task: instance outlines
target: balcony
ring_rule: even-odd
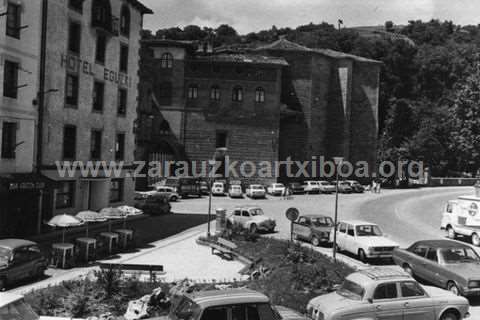
[[[117,17],[111,15],[99,16],[94,15],[93,17],[92,15],[92,28],[95,28],[113,36],[117,36],[119,35],[120,25],[120,19]]]

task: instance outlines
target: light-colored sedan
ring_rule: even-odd
[[[305,193],[310,194],[315,193],[319,193],[320,191],[320,187],[318,181],[305,181],[303,184],[303,186]]]
[[[336,191],[335,186],[331,185],[329,182],[325,181],[318,181],[318,183],[319,189],[321,193],[333,193]]]
[[[257,198],[265,198],[266,196],[265,188],[261,185],[257,184],[252,184],[251,186],[250,184],[246,190],[246,196],[252,198],[252,199]]]
[[[234,198],[241,198],[243,197],[243,193],[241,185],[230,185],[228,192],[229,197]]]
[[[211,191],[212,195],[217,196],[224,196],[225,194],[225,186],[223,182],[214,182],[212,186],[212,190]]]
[[[244,206],[235,208],[233,212],[227,219],[230,226],[235,225],[241,226],[244,229],[248,230],[252,233],[259,231],[273,232],[276,226],[276,222],[275,220],[264,215],[263,211],[261,208],[253,206]]]
[[[411,320],[461,320],[469,317],[469,303],[467,299],[455,295],[448,291],[433,287],[422,286],[407,273],[397,267],[374,267],[350,274],[339,289],[335,292],[323,295],[310,300],[307,306],[308,316],[315,320],[343,320],[366,319]]]
[[[271,195],[278,196],[285,194],[285,186],[281,183],[274,183],[267,186],[267,193]]]

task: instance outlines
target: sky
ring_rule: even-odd
[[[410,20],[429,20],[433,18],[444,20],[451,20],[456,24],[464,25],[480,23],[480,0],[474,0],[236,0],[139,0],[154,11],[154,15],[146,15],[144,27],[153,31],[163,28],[174,27],[181,27],[192,24],[201,26],[216,27],[221,24],[228,24],[232,26],[241,34],[268,29],[274,25],[278,28],[283,27],[294,27],[312,22],[317,23],[326,22],[337,25],[338,19],[342,19],[345,27],[382,25],[387,21],[391,20],[396,24],[406,24]]]

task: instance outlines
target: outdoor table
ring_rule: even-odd
[[[83,237],[81,238],[77,238],[76,241],[81,251],[82,247],[84,247],[85,253],[85,261],[87,261],[87,263],[90,259],[90,253],[91,253],[95,254],[97,242],[97,240],[93,238]],[[91,252],[90,248],[91,246],[93,250]]]
[[[119,235],[121,243],[123,248],[127,248],[128,243],[129,241],[133,241],[133,230],[129,229],[118,229],[114,231]]]
[[[67,264],[67,257],[70,257],[70,259],[73,257],[74,245],[70,243],[55,243],[52,245],[54,261],[54,265],[57,265],[58,261],[56,261],[57,253],[58,255],[59,253],[62,258],[61,264],[61,268],[65,269]]]
[[[107,240],[108,244],[108,253],[111,254],[113,250],[114,244],[114,242],[116,247],[118,244],[119,236],[117,233],[109,232],[103,232],[99,234],[101,235],[100,236]]]

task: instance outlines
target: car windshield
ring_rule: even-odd
[[[263,187],[258,185],[253,185],[255,186],[251,186],[251,189],[256,190],[264,190],[264,188]]]
[[[331,218],[329,217],[320,217],[316,218],[313,218],[312,221],[313,225],[316,226],[320,227],[321,226],[332,226],[333,224],[333,222]]]
[[[440,255],[445,263],[452,263],[473,262],[480,262],[480,258],[474,250],[470,248],[449,248],[445,249],[439,249]]]
[[[358,225],[360,226],[356,226],[356,232],[357,236],[382,236],[382,233],[380,229],[377,225]]]
[[[254,209],[252,209],[250,210],[251,216],[256,216],[263,215],[263,213],[262,209],[258,208]]]
[[[346,298],[353,300],[362,300],[363,297],[365,292],[365,289],[359,284],[349,280],[345,280],[341,286],[336,292],[340,295]]]
[[[24,320],[36,320],[39,318],[31,308],[30,306],[26,304],[23,300],[19,300],[9,304],[0,308],[0,319]]]

